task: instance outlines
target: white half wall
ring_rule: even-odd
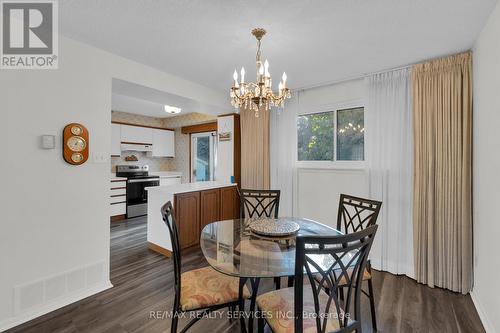
[[[309,218],[335,228],[337,224],[337,216],[340,194],[344,193],[361,197],[367,197],[368,193],[368,180],[366,170],[334,169],[298,169],[298,183],[297,187],[298,193],[298,215],[302,217]]]
[[[500,285],[499,281],[500,269],[497,246],[500,233],[500,224],[498,212],[498,206],[500,202],[500,157],[497,146],[500,121],[500,3],[493,12],[483,30],[480,34],[474,48],[473,56],[474,68],[473,73],[474,77],[473,144],[473,208],[474,230],[474,284],[472,296],[479,314],[488,333],[500,332]]]
[[[217,158],[215,170],[215,180],[225,182],[231,182],[231,176],[234,176],[234,125],[235,127],[234,115],[230,115],[228,116],[222,116],[217,118],[217,127],[218,131],[217,135],[221,133],[229,133],[229,140],[222,141],[217,137]]]
[[[117,78],[197,100],[211,105],[228,107],[227,96],[202,86],[72,40],[60,37],[59,70],[2,70],[0,74],[0,138],[4,145],[0,167],[0,173],[4,176],[0,193],[1,210],[0,257],[0,331],[18,324],[109,287],[109,249],[110,245],[109,204],[111,93],[112,78]],[[63,161],[61,136],[64,125],[73,122],[80,122],[90,131],[90,158],[83,166],[71,166]],[[40,149],[40,136],[44,134],[56,135],[57,148],[53,150]],[[94,157],[104,156],[104,162],[94,161]]]

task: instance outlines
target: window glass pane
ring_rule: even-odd
[[[352,108],[354,109],[337,110],[337,160],[346,160],[350,161],[355,160],[364,160],[364,108]]]
[[[197,148],[196,171],[196,181],[205,181],[210,180],[210,157],[209,136],[205,136],[197,138]]]
[[[334,156],[334,112],[323,112],[325,113],[320,113],[304,115],[299,116],[297,121],[298,141],[298,161],[313,161],[328,160],[332,161]]]

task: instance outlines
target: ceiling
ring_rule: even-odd
[[[226,110],[190,99],[130,82],[117,79],[113,79],[112,84],[112,110],[125,112],[147,116],[162,118],[186,114],[194,112],[209,114],[216,116],[218,114],[231,111],[230,106]],[[168,114],[164,109],[165,105],[178,107],[182,109],[181,114]]]
[[[211,0],[165,0],[161,1],[143,0],[60,0],[60,29],[64,35],[218,90],[227,91],[232,82],[232,72],[243,64],[247,71],[247,78],[253,78],[256,44],[249,31],[256,26],[269,30],[263,41],[263,56],[269,59],[271,72],[277,80],[286,69],[290,88],[302,88],[327,83],[400,66],[439,56],[470,49],[497,0],[266,0]]]

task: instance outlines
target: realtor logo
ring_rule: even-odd
[[[2,21],[0,25],[1,31],[0,69],[57,69],[58,65],[58,31],[57,0],[34,0],[30,1],[10,0],[2,0],[0,3],[0,9]]]

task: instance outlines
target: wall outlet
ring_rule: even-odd
[[[95,163],[102,164],[107,162],[107,159],[106,154],[105,154],[101,152],[97,152],[93,153],[93,162]]]

